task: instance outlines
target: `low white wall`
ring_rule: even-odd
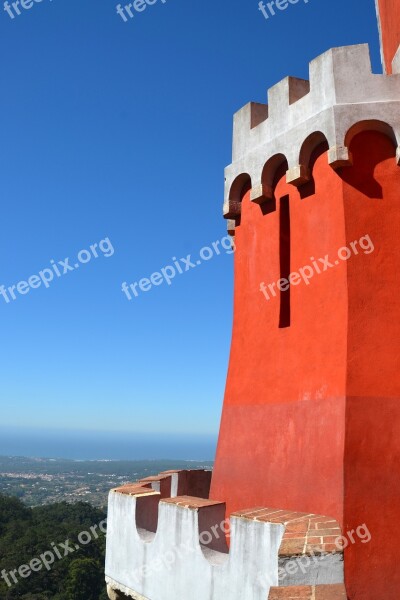
[[[108,584],[133,598],[149,600],[235,600],[267,600],[270,587],[278,585],[278,553],[284,532],[284,525],[262,522],[236,517],[231,518],[231,545],[229,553],[215,550],[224,548],[224,538],[220,525],[224,518],[224,504],[210,502],[196,508],[166,501],[160,501],[157,532],[152,540],[147,542],[139,535],[136,524],[136,511],[145,510],[146,498],[153,503],[156,492],[149,491],[149,496],[141,496],[139,505],[136,496],[115,492],[110,492],[107,533],[106,576]],[[199,539],[199,522],[207,524],[207,530],[214,528],[213,534],[219,537],[216,544],[215,539],[208,548],[202,548]],[[209,537],[206,533],[202,540],[208,542]]]

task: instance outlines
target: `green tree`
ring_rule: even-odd
[[[3,570],[8,574],[23,565],[29,565],[30,561],[53,549],[53,542],[57,545],[61,555],[56,557],[49,571],[45,567],[25,578],[20,577],[17,572],[18,581],[14,583],[9,575],[10,587],[0,578],[0,600],[67,600],[84,598],[80,592],[90,586],[90,591],[84,591],[85,600],[106,600],[104,575],[105,537],[98,527],[96,533],[92,537],[92,541],[86,545],[79,544],[79,534],[84,531],[90,532],[92,527],[103,521],[106,516],[104,512],[85,503],[70,504],[61,503],[33,508],[26,507],[20,500],[0,495],[0,574]],[[74,552],[65,554],[60,545],[68,539]],[[87,568],[86,575],[80,571]],[[72,563],[77,563],[72,570]]]
[[[75,560],[70,564],[68,576],[66,582],[66,594],[67,600],[98,600],[100,594],[102,590],[103,586],[101,579],[99,579],[99,564],[93,559],[88,558],[84,559],[79,559]]]

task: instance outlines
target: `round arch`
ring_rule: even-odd
[[[225,218],[232,219],[241,215],[241,203],[246,192],[252,187],[251,178],[248,173],[242,173],[235,178],[231,185],[229,193],[229,211]]]
[[[395,148],[397,148],[399,144],[398,145],[397,137],[395,131],[391,125],[385,122],[378,120],[366,120],[355,123],[351,126],[347,132],[345,136],[345,146],[349,148],[354,137],[360,133],[368,131],[374,131],[379,132],[387,136],[392,142]]]

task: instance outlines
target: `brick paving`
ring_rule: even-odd
[[[344,584],[339,584],[337,585],[303,586],[287,587],[277,587],[271,588],[268,600],[347,600],[347,596]]]
[[[331,517],[320,516],[308,513],[302,513],[277,509],[261,508],[255,508],[234,513],[232,516],[254,520],[281,524],[285,525],[285,531],[279,553],[279,557],[289,557],[299,555],[318,554],[325,553],[342,552],[342,549],[337,540],[342,534],[339,523]]]

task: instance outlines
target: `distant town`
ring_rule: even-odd
[[[32,507],[62,502],[74,503],[84,501],[88,502],[93,506],[102,508],[106,506],[108,493],[111,489],[120,485],[170,469],[212,469],[213,462],[202,462],[175,460],[107,461],[78,461],[46,458],[0,457],[0,494],[17,497],[27,505]]]

